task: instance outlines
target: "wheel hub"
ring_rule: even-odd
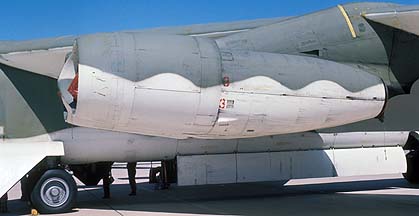
[[[40,192],[40,196],[43,202],[47,205],[51,207],[59,207],[66,203],[67,202],[69,198],[69,194],[70,190],[68,185],[65,180],[64,180],[60,178],[52,178],[48,179],[42,184]]]

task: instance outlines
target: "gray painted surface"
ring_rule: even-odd
[[[392,91],[403,87],[403,91],[409,91],[411,84],[419,78],[419,74],[407,71],[417,71],[418,65],[418,38],[401,31],[396,31],[392,28],[367,21],[360,15],[364,13],[374,13],[375,11],[392,10],[401,6],[387,3],[356,3],[343,5],[354,27],[356,38],[352,38],[351,34],[343,16],[337,7],[289,19],[282,22],[262,27],[249,31],[218,39],[217,42],[221,48],[229,49],[248,50],[277,53],[306,55],[305,52],[319,53],[312,56],[335,61],[362,64],[370,64],[381,65],[389,68],[388,75],[383,71],[379,72],[373,69],[368,71],[388,81],[389,74]]]
[[[389,33],[388,29],[378,27],[368,23],[359,16],[359,11],[365,10],[372,11],[396,7],[395,5],[387,4],[365,3],[367,4],[350,4],[344,6],[353,22],[358,36],[356,40],[352,38],[344,19],[337,8],[333,8],[307,15],[288,19],[279,22],[279,20],[263,21],[258,24],[243,23],[239,25],[233,24],[222,24],[207,28],[214,30],[228,30],[247,27],[252,28],[262,25],[266,26],[229,36],[218,40],[219,46],[229,49],[247,49],[239,52],[245,55],[249,50],[267,51],[305,55],[299,52],[310,51],[314,49],[320,49],[318,58],[343,61],[348,65],[352,66],[351,70],[359,71],[364,70],[380,76],[389,84],[395,83],[398,87],[407,84],[418,76],[415,63],[416,53],[407,48],[417,41],[413,38],[408,38],[407,44],[395,50],[411,57],[403,61],[395,61],[400,65],[408,65],[407,70],[403,66],[395,72],[393,60],[398,57],[390,55],[388,48],[395,44],[387,44],[391,39],[401,37]],[[57,95],[56,80],[33,74],[29,72],[1,65],[1,89],[0,95],[3,105],[6,125],[5,132],[11,138],[22,138],[54,132],[68,127],[62,118],[63,108]],[[343,132],[354,131],[358,132],[367,131],[408,131],[417,129],[418,125],[414,109],[418,100],[406,99],[406,94],[390,100],[384,123],[374,120],[326,131],[338,131]],[[63,38],[31,42],[13,42],[9,45],[2,43],[4,52],[34,49],[43,49],[67,45],[74,40],[73,36]],[[296,77],[291,76],[296,69],[291,71],[285,76],[277,76],[277,80],[285,80],[290,87],[300,87],[309,82],[312,77],[306,78],[303,72]],[[328,61],[304,57],[298,57],[298,59],[306,59],[326,71],[330,68],[337,69],[344,67],[337,63],[320,64]],[[267,59],[263,59],[257,63],[249,64],[257,69],[261,67],[265,70],[263,63]],[[195,33],[208,33],[203,26],[196,26]],[[364,80],[359,82],[352,82],[347,85],[349,89],[357,85],[364,85]],[[335,80],[343,79],[342,77],[326,76],[319,72],[321,79],[337,78]],[[298,138],[304,148],[306,137]],[[282,60],[286,63],[295,59],[288,59],[283,56]],[[327,55],[323,55],[323,48],[327,48]],[[283,143],[288,144],[293,143],[286,139]],[[245,62],[236,66],[248,66]],[[360,28],[359,24],[364,24],[365,29]],[[153,64],[159,64],[157,60],[153,60]],[[400,40],[396,47],[404,42]],[[228,45],[228,41],[237,41]],[[403,102],[399,102],[399,98],[404,98]],[[312,23],[317,20],[323,23]],[[329,51],[333,51],[333,55],[329,55]],[[256,40],[254,44],[248,41]],[[308,32],[301,32],[301,30],[308,30]],[[305,70],[312,69],[306,66]],[[263,54],[269,56],[276,54]],[[393,62],[389,65],[389,59]],[[415,96],[414,90],[411,96]],[[190,145],[184,148],[192,148]]]
[[[125,32],[150,32],[162,34],[194,35],[202,35],[205,37],[209,36],[205,34],[212,33],[221,36],[232,34],[236,31],[244,31],[262,26],[271,24],[288,19],[287,17],[281,17],[277,18],[263,19],[253,20],[222,23],[202,24],[174,27],[164,27],[139,30],[122,31]],[[60,37],[22,41],[0,41],[0,54],[14,52],[18,52],[34,50],[43,50],[61,47],[72,46],[74,42],[79,36],[64,36]]]
[[[229,75],[231,83],[240,81],[257,76],[266,76],[293,90],[301,89],[318,80],[328,80],[339,84],[347,90],[357,92],[378,84],[382,81],[365,72],[359,67],[351,67],[331,61],[326,61],[306,56],[287,55],[270,53],[265,50],[257,50],[264,52],[231,51],[231,48],[218,50],[217,46],[208,46],[213,43],[208,40],[197,40],[190,37],[165,35],[150,33],[113,33],[109,34],[99,34],[80,37],[77,41],[77,63],[90,66],[131,81],[138,82],[163,73],[174,73],[181,76],[199,86],[205,88],[221,84],[221,77],[202,81],[201,75],[204,65],[215,77],[219,76],[220,70]],[[216,62],[207,65],[201,62],[208,57],[202,55],[207,52],[214,53],[214,56],[222,59],[222,63]],[[217,68],[212,64],[222,64],[223,68]]]
[[[419,17],[419,6],[403,6],[405,7],[400,7],[392,9],[385,9],[366,14],[363,16],[372,21],[385,25],[414,34],[419,35],[419,24],[417,21]]]
[[[0,64],[0,99],[3,103],[2,112],[4,116],[5,128],[5,134],[7,138],[24,138],[41,135],[68,127],[68,126],[63,120],[63,106],[57,94],[58,90],[55,79],[50,78]]]
[[[299,34],[298,29],[306,29],[304,28],[288,29],[279,33],[283,34],[287,32],[292,35],[281,39],[280,35],[275,35],[275,37],[261,37],[260,43],[271,43],[278,38],[280,39],[276,45],[287,46],[291,46],[290,49],[280,49],[277,51],[286,52],[295,52],[306,51],[310,48],[318,48],[322,51],[322,46],[328,46],[328,44],[338,45],[340,40],[349,40],[354,43],[351,47],[337,49],[337,51],[344,53],[352,53],[351,55],[356,57],[361,52],[375,50],[371,47],[381,43],[379,50],[383,50],[384,46],[388,57],[395,59],[400,55],[391,56],[388,52],[388,46],[387,42],[392,40],[391,30],[383,29],[373,25],[366,25],[361,17],[358,17],[359,11],[366,10],[373,12],[376,11],[384,11],[398,6],[389,4],[365,3],[361,4],[354,4],[344,5],[354,24],[359,38],[354,40],[348,38],[349,34],[346,25],[341,17],[335,20],[328,16],[340,16],[336,8],[329,9],[306,16],[297,17],[284,22],[275,24],[279,20],[264,21],[260,21],[238,24],[217,24],[212,27],[207,27],[214,31],[217,30],[235,29],[247,27],[252,28],[261,25],[269,25],[269,26],[258,28],[245,33],[234,35],[221,40],[230,40],[238,36],[243,37],[246,35],[258,35],[258,32],[269,31],[279,31],[284,23],[295,25],[302,20],[306,20],[309,24],[310,20],[310,16],[323,17],[327,22],[320,25],[312,25],[309,29],[319,31],[313,28],[322,28],[321,34],[325,41],[307,49],[297,49],[295,43],[307,41],[314,35]],[[330,131],[361,131],[366,130],[371,131],[396,130],[410,130],[418,128],[415,115],[412,115],[417,100],[413,100],[405,99],[403,103],[399,106],[395,103],[390,102],[388,108],[388,114],[384,124],[376,120],[372,120],[348,126],[327,130]],[[352,62],[351,58],[345,59],[345,63],[380,76],[384,79],[387,84],[393,84],[398,88],[416,77],[414,62],[419,62],[414,59],[418,56],[412,50],[416,47],[411,45],[412,41],[418,41],[413,38],[405,46],[414,48],[405,51],[405,56],[411,57],[403,61],[395,61],[402,65],[411,65],[407,68],[401,68],[397,71],[392,71],[388,65],[384,64],[379,65]],[[49,131],[55,131],[65,127],[61,117],[61,105],[54,99],[53,108],[47,110],[56,110],[53,118],[46,118],[47,115],[37,113],[44,109],[34,109],[44,126],[27,127],[19,129],[16,125],[22,125],[21,120],[11,121],[9,127],[9,135],[12,137],[26,137],[43,133],[43,127],[47,127]],[[50,48],[58,46],[71,45],[75,37],[64,37],[62,38],[23,42],[12,42],[11,44],[1,43],[3,47],[3,52]],[[24,85],[36,87],[40,85],[45,86],[38,81],[29,83],[24,81],[19,81],[20,78],[13,81],[14,85]],[[27,99],[42,95],[34,91],[19,91]],[[19,108],[12,110],[17,113],[8,113],[9,116],[25,116],[27,112],[18,111],[24,108]],[[14,74],[29,73],[5,67],[1,67],[9,74]],[[363,38],[371,38],[382,41],[363,46]],[[343,32],[346,36],[338,40],[333,39],[335,32]],[[24,118],[29,122],[23,125],[36,125],[36,119]],[[29,100],[29,106],[32,107],[36,104],[39,104],[39,100]],[[195,26],[197,30],[193,31],[204,33],[205,25],[199,27]],[[365,30],[364,32],[356,26],[357,22],[360,24],[364,23]],[[396,73],[404,75],[406,77],[401,79]],[[355,49],[355,55],[352,51],[348,52],[348,49]],[[7,99],[16,101],[20,97]],[[384,56],[381,52],[378,56]],[[398,80],[404,80],[400,84]],[[55,91],[49,94],[55,95]],[[49,103],[41,103],[43,106]],[[402,47],[400,52],[404,53]],[[295,35],[292,34],[295,29]],[[5,88],[6,84],[1,86]],[[8,91],[2,91],[3,94]],[[400,117],[402,120],[396,120]],[[6,82],[4,78],[2,82]],[[17,95],[20,93],[12,93]]]
[[[374,10],[381,8],[395,7],[395,5],[382,3],[364,3],[360,4],[348,4],[344,6],[355,22],[353,24],[357,26],[362,23],[367,28],[363,31],[357,32],[358,38],[353,39],[343,16],[337,7],[332,8],[287,20],[286,21],[242,33],[219,39],[217,41],[221,48],[261,51],[265,52],[284,53],[294,54],[309,51],[316,50],[320,50],[320,57],[336,61],[353,62],[359,62],[379,64],[385,64],[388,62],[383,45],[374,31],[366,22],[356,18],[356,13],[367,10]],[[363,52],[357,52],[362,46]]]
[[[5,126],[4,131],[7,138],[19,137],[20,136],[27,137],[46,133],[44,127],[33,111],[27,103],[24,98],[14,86],[10,79],[5,75],[0,68],[0,97],[3,104],[1,111],[2,112],[1,116],[3,116],[2,120]]]

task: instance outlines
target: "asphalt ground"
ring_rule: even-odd
[[[138,163],[137,168],[137,181],[139,190],[136,197],[127,196],[130,191],[125,164],[116,164],[112,170],[115,181],[111,186],[111,200],[102,200],[103,192],[101,186],[93,187],[86,187],[79,183],[78,203],[73,211],[62,215],[101,215],[105,216],[118,215],[250,215],[373,215],[381,216],[390,215],[419,215],[419,186],[410,184],[403,179],[401,175],[390,175],[332,178],[293,180],[281,182],[271,182],[223,185],[181,187],[173,186],[168,190],[156,190],[154,185],[148,183],[148,173],[151,163]],[[18,183],[9,193],[9,213],[3,215],[29,215],[31,210],[27,203],[20,201],[20,186]]]

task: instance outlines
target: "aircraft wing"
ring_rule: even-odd
[[[220,23],[198,24],[185,26],[173,27],[166,27],[156,28],[134,31],[124,31],[127,32],[147,32],[167,34],[187,35],[200,37],[219,38],[246,31],[260,27],[280,22],[288,19],[292,17],[281,17],[277,18],[261,19],[242,21]]]
[[[390,11],[383,11],[371,13],[363,14],[366,19],[397,29],[405,31],[419,36],[419,6],[408,6],[406,7],[402,7],[396,8]]]
[[[0,41],[0,63],[54,78],[58,78],[59,73],[67,55],[72,50],[72,46],[77,36],[65,36],[63,37],[23,41]],[[138,32],[153,33],[168,34],[187,35],[199,37],[203,37],[218,38],[246,31],[263,26],[268,25],[289,19],[286,17],[284,18],[258,19],[254,20],[222,23],[200,24],[185,26],[156,28],[133,31],[124,31],[127,32]],[[48,61],[48,65],[44,63]]]
[[[38,40],[18,42],[0,42],[0,63],[13,67],[36,73],[54,78],[57,78],[67,55],[72,49],[72,44],[76,37],[63,37],[59,38]]]
[[[209,37],[213,38],[226,36],[237,33],[283,21],[291,17],[279,17],[281,18],[260,19],[244,21],[231,22],[221,23],[199,24],[185,26],[171,27],[164,27],[130,31],[121,31],[124,32],[148,32],[166,34],[191,35],[192,36]],[[37,50],[45,50],[63,47],[72,46],[74,41],[78,36],[64,36],[54,38],[20,41],[0,41],[0,54],[4,54]]]

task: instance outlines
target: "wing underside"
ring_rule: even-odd
[[[397,29],[410,33],[414,34],[419,36],[419,6],[409,6],[407,7],[402,7],[389,11],[376,12],[372,13],[363,14],[364,17],[369,20]]]

